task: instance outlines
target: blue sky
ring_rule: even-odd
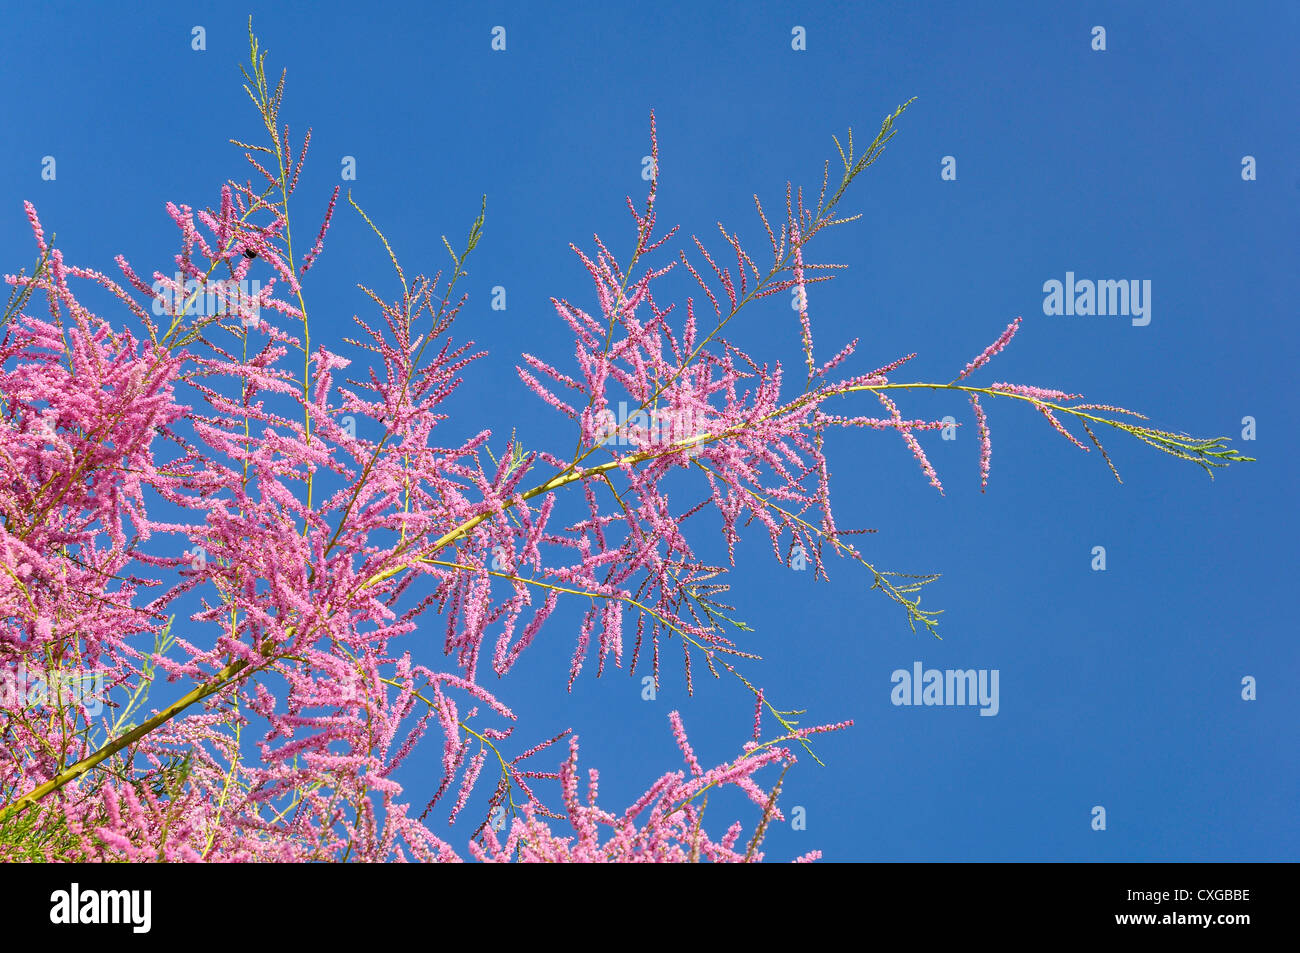
[[[283,118],[315,133],[299,205],[309,219],[322,212],[345,155],[357,160],[353,194],[383,228],[410,273],[444,266],[440,235],[461,239],[486,192],[488,225],[470,270],[464,332],[490,349],[452,405],[467,433],[484,426],[564,454],[569,431],[516,380],[520,351],[567,363],[573,348],[547,299],[591,302],[590,284],[567,243],[630,245],[624,195],[642,196],[649,110],[656,111],[661,152],[659,218],[704,237],[721,221],[763,247],[751,195],[779,203],[787,178],[813,188],[846,126],[869,137],[895,105],[916,96],[885,156],[856,183],[843,208],[864,218],[827,234],[818,257],[851,267],[809,295],[820,354],[861,336],[859,371],[918,350],[909,379],[947,381],[1019,314],[1026,322],[1014,343],[980,378],[1061,388],[1143,411],[1168,429],[1240,438],[1244,416],[1256,418],[1258,439],[1241,450],[1260,459],[1215,478],[1133,441],[1107,441],[1125,485],[1021,407],[989,406],[994,463],[988,493],[979,493],[978,453],[966,403],[946,393],[905,400],[905,416],[952,414],[966,424],[953,442],[922,436],[948,495],[931,490],[894,434],[849,434],[830,440],[840,525],[876,527],[865,548],[881,569],[942,573],[924,603],[944,610],[940,641],[909,632],[900,612],[846,564],[834,563],[829,584],[776,564],[763,534],[740,546],[732,593],[763,661],[749,671],[778,704],[857,726],[819,745],[825,768],[805,761],[787,777],[785,805],[805,808],[808,829],[773,828],[768,856],[782,859],[817,847],[833,860],[1297,860],[1299,654],[1294,636],[1296,405],[1297,77],[1292,61],[1300,16],[1293,4],[790,3],[326,4],[31,4],[8,12],[4,97],[8,143],[0,153],[0,267],[11,273],[34,257],[20,201],[33,200],[70,261],[109,270],[117,252],[152,271],[175,253],[165,202],[211,205],[224,178],[245,174],[229,139],[257,136],[257,119],[239,87],[248,11],[288,89]],[[560,616],[499,691],[535,739],[574,725],[609,805],[622,805],[679,760],[665,718],[677,706],[703,760],[723,761],[747,738],[752,707],[740,686],[699,680],[693,699],[671,673],[652,702],[623,671],[564,690],[575,615]],[[336,340],[366,304],[354,283],[387,280],[382,249],[345,207],[307,290],[315,338]],[[999,670],[1000,709],[891,706],[892,671],[924,667]],[[1043,314],[1044,281],[1078,278],[1151,280],[1151,322]],[[758,357],[801,366],[796,318],[780,297],[752,310],[731,335]],[[403,773],[415,799],[433,783],[436,751]],[[507,310],[488,309],[495,285],[507,288]],[[192,26],[206,28],[207,50],[190,49]],[[1242,677],[1258,679],[1257,700],[1241,699]],[[942,157],[956,158],[956,181],[940,179]],[[45,155],[57,158],[57,180],[41,181]],[[489,48],[495,25],[506,27],[506,51]],[[1106,571],[1092,571],[1093,546],[1106,547]],[[1257,180],[1242,180],[1242,157],[1255,156]],[[1091,829],[1095,805],[1106,808],[1107,830]],[[1106,28],[1106,51],[1092,50],[1093,27]],[[806,50],[791,49],[793,27],[806,28]]]

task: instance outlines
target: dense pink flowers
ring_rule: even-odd
[[[462,303],[418,276],[391,302],[372,294],[380,321],[360,324],[354,347],[376,359],[365,373],[346,377],[353,360],[316,346],[300,379],[291,369],[308,317],[296,278],[320,255],[335,201],[302,268],[291,259],[287,214],[227,185],[214,211],[167,204],[181,239],[177,278],[155,271],[152,285],[120,259],[125,287],[96,272],[66,266],[57,248],[33,276],[9,278],[22,297],[45,296],[50,320],[11,308],[1,354],[5,422],[0,441],[12,472],[3,492],[0,662],[14,669],[52,658],[140,701],[165,680],[194,686],[180,700],[153,713],[102,698],[54,706],[11,699],[0,787],[8,804],[4,825],[32,816],[64,833],[36,849],[42,857],[193,860],[456,859],[423,819],[450,789],[454,821],[484,777],[497,777],[473,856],[495,859],[761,859],[757,838],[737,852],[738,825],[716,842],[700,827],[694,794],[723,783],[742,787],[767,819],[781,813],[754,775],[794,754],[774,743],[706,772],[693,755],[676,712],[671,724],[690,765],[690,780],[667,774],[621,817],[575,798],[576,742],[558,773],[530,767],[559,737],[508,756],[516,716],[481,683],[482,668],[504,676],[566,592],[593,600],[577,635],[570,687],[594,652],[597,669],[658,662],[663,638],[676,635],[712,669],[744,657],[712,619],[718,569],[699,563],[660,484],[667,470],[693,464],[706,472],[731,535],[763,461],[776,462],[791,500],[803,475],[778,462],[779,443],[797,455],[811,407],[737,444],[758,413],[781,412],[775,379],[747,397],[738,390],[737,352],[724,344],[721,365],[705,360],[692,323],[675,334],[649,293],[658,268],[631,284],[603,248],[588,262],[607,327],[576,306],[555,302],[575,335],[581,372],[573,377],[526,355],[527,366],[580,398],[583,457],[616,450],[606,462],[568,462],[512,444],[488,465],[486,431],[448,448],[430,439],[448,399],[479,352],[448,334]],[[440,777],[416,819],[393,775],[430,731],[441,736]],[[445,615],[446,672],[418,665],[394,642],[415,632],[432,609]],[[142,339],[83,308],[68,281],[77,277],[109,288],[143,327]],[[260,267],[270,271],[262,291],[231,308],[213,274],[221,266],[238,282]],[[556,525],[556,489],[580,488],[587,518]],[[617,385],[643,406],[611,429],[608,394]],[[521,367],[521,379],[554,407],[579,417]],[[644,252],[652,251],[653,210],[635,214]],[[559,782],[563,809],[550,810],[535,785]],[[568,816],[578,840],[550,834],[549,820]],[[445,287],[450,290],[478,236],[479,220]],[[381,421],[382,437],[358,436],[356,418]],[[635,644],[625,645],[625,612],[636,613]],[[27,207],[39,250],[47,252],[35,208]],[[617,509],[598,497],[622,480]],[[774,534],[794,517],[766,518]],[[179,627],[174,612],[199,600]],[[513,825],[498,843],[494,820]]]
[[[909,356],[834,380],[829,373],[854,358],[857,340],[817,367],[805,286],[828,279],[804,253],[821,229],[834,225],[841,195],[893,135],[894,112],[864,155],[845,154],[842,185],[809,208],[802,191],[787,188],[785,221],[775,225],[755,198],[772,257],[762,266],[720,225],[726,257],[696,238],[675,256],[657,254],[677,231],[657,233],[658,135],[650,126],[655,175],[641,209],[628,199],[637,250],[621,264],[598,236],[589,252],[573,247],[593,283],[589,303],[553,298],[563,348],[519,358],[520,385],[571,422],[576,442],[553,452],[472,428],[464,439],[443,438],[451,400],[483,352],[452,333],[465,298],[454,290],[483,231],[480,214],[446,276],[409,275],[361,207],[347,199],[391,256],[396,283],[388,296],[364,287],[374,311],[346,340],[312,344],[308,271],[321,260],[339,194],[335,189],[306,257],[295,260],[291,208],[310,135],[296,152],[278,116],[283,86],[268,86],[255,43],[247,80],[271,142],[240,147],[261,182],[222,188],[212,209],[167,202],[181,250],[147,279],[120,257],[121,280],[66,264],[26,205],[40,260],[31,275],[14,276],[0,344],[0,603],[0,671],[95,681],[96,693],[0,697],[5,719],[0,777],[0,858],[129,860],[758,861],[767,825],[781,821],[780,776],[816,736],[848,723],[796,728],[741,668],[755,661],[725,599],[741,531],[757,522],[779,561],[805,560],[823,577],[831,555],[860,564],[914,626],[938,624],[914,594],[930,579],[877,571],[835,519],[824,435],[840,427],[897,431],[933,487],[943,487],[917,436],[948,424],[904,416],[897,402],[912,387],[968,391],[979,431],[981,486],[988,485],[990,446],[981,396],[1030,403],[1074,443],[1059,416],[1112,427],[1209,468],[1239,458],[1220,446],[1102,416],[1129,412],[1100,405],[1058,406],[1078,395],[1005,383],[985,388],[894,381]],[[564,601],[582,609],[565,678],[569,689],[615,669],[661,677],[670,646],[690,690],[700,666],[755,703],[753,737],[733,759],[706,770],[675,711],[668,720],[687,770],[665,773],[622,813],[598,807],[598,774],[579,775],[576,737],[567,731],[540,741],[517,727],[505,678]],[[722,331],[743,308],[794,289],[807,379],[789,387],[783,367],[743,352]],[[709,834],[702,799],[720,785],[740,789],[755,806],[755,823]],[[436,807],[451,821],[480,810],[466,849],[435,834]],[[687,274],[710,304],[673,306],[661,289],[671,274]],[[74,282],[107,290],[120,307],[111,320],[83,306]],[[877,417],[832,412],[870,391],[888,414]],[[957,378],[982,367],[1009,343],[1018,319]],[[720,532],[727,558],[700,554]]]

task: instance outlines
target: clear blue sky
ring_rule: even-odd
[[[224,178],[244,175],[228,137],[256,137],[256,119],[238,84],[250,11],[275,69],[289,68],[285,120],[315,134],[299,208],[322,211],[345,154],[357,157],[356,197],[383,227],[410,272],[443,267],[440,233],[459,240],[487,193],[486,235],[470,267],[468,329],[490,349],[452,405],[465,431],[486,425],[563,454],[572,443],[564,427],[520,385],[512,369],[521,350],[567,363],[572,347],[547,298],[592,299],[585,274],[566,246],[600,233],[617,250],[631,243],[623,196],[640,196],[650,108],[656,109],[661,149],[660,219],[707,236],[719,219],[761,247],[751,194],[777,203],[787,178],[812,187],[847,125],[867,134],[900,102],[917,96],[886,156],[857,183],[844,206],[865,218],[826,237],[820,256],[852,267],[809,297],[822,354],[860,335],[862,371],[917,349],[911,378],[947,380],[1019,314],[1026,326],[985,377],[1067,389],[1141,410],[1170,429],[1240,438],[1243,416],[1256,417],[1259,438],[1241,449],[1261,460],[1216,478],[1134,442],[1108,441],[1125,485],[1022,408],[992,404],[993,475],[981,496],[973,426],[949,442],[923,437],[949,492],[934,494],[895,435],[857,434],[831,441],[841,525],[876,527],[866,549],[881,568],[944,574],[925,601],[945,610],[941,641],[909,632],[899,612],[844,563],[826,584],[778,565],[758,533],[741,546],[733,594],[766,661],[749,669],[776,703],[858,726],[820,745],[825,768],[806,762],[787,777],[785,805],[806,808],[807,831],[774,828],[767,844],[775,859],[820,847],[830,859],[1298,860],[1296,569],[1297,153],[1297,7],[1291,3],[807,3],[418,3],[14,5],[6,12],[5,147],[0,153],[0,266],[10,273],[33,258],[20,201],[33,199],[71,261],[108,270],[119,251],[141,268],[163,267],[176,246],[164,202],[211,205]],[[748,736],[750,704],[740,687],[699,678],[694,699],[671,674],[653,703],[622,671],[563,690],[575,615],[560,616],[500,690],[534,740],[573,724],[610,806],[622,806],[663,770],[679,766],[665,714],[679,706],[702,759],[722,761]],[[345,207],[307,293],[317,304],[312,338],[336,339],[366,304],[354,282],[386,280],[382,251]],[[1000,710],[892,707],[890,673],[919,661],[928,667],[999,670]],[[1042,284],[1066,275],[1152,281],[1152,320],[1044,316]],[[753,310],[733,335],[756,356],[801,365],[796,323],[784,299]],[[965,402],[941,394],[903,402],[904,414],[968,417]],[[438,753],[431,747],[401,775],[417,801],[432,786]],[[713,823],[753,813],[719,800]],[[488,310],[492,286],[507,287],[507,311]],[[207,29],[207,51],[190,50],[191,26]],[[507,51],[489,49],[493,26],[507,28]],[[40,180],[44,155],[57,157],[57,181]],[[940,180],[941,157],[956,157],[957,180]],[[1091,571],[1092,547],[1106,547],[1107,571]],[[1107,808],[1107,831],[1090,829],[1093,806]],[[1258,679],[1258,700],[1241,700],[1241,679]],[[791,50],[793,26],[807,28],[807,50]],[[1090,49],[1095,25],[1106,28],[1106,51]],[[1245,155],[1257,159],[1257,181],[1240,176]]]

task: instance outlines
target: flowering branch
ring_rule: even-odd
[[[849,724],[799,725],[805,711],[778,709],[739,666],[760,660],[739,641],[750,629],[724,601],[742,530],[759,523],[782,564],[807,559],[826,578],[830,554],[858,563],[915,627],[937,634],[939,611],[921,607],[921,590],[938,577],[880,570],[835,518],[824,438],[833,427],[897,431],[932,486],[944,489],[918,437],[947,423],[906,417],[897,402],[914,390],[948,390],[970,400],[979,433],[981,486],[987,485],[992,450],[985,405],[1001,398],[1028,404],[1071,443],[1089,449],[1066,425],[1077,423],[1119,477],[1096,433],[1117,430],[1210,471],[1246,459],[1225,442],[1155,429],[1135,412],[1031,385],[963,383],[1011,343],[1019,319],[947,384],[892,379],[915,355],[846,377],[858,340],[818,363],[809,290],[844,266],[813,261],[811,241],[824,229],[856,220],[838,211],[852,181],[881,157],[910,101],[888,115],[864,153],[835,141],[844,170],[833,189],[827,162],[815,205],[787,184],[784,222],[754,202],[772,257],[761,267],[737,234],[718,223],[722,252],[698,239],[659,262],[677,228],[658,233],[659,139],[651,116],[652,177],[644,204],[628,203],[636,238],[625,264],[596,236],[592,253],[572,246],[594,285],[595,308],[551,299],[573,347],[572,367],[526,353],[516,368],[521,384],[576,427],[571,455],[528,448],[514,433],[498,457],[486,430],[446,447],[435,433],[481,350],[452,336],[466,295],[455,290],[484,231],[486,197],[460,251],[445,240],[451,272],[408,277],[387,237],[349,193],[346,200],[387,251],[396,276],[395,299],[361,285],[378,317],[356,321],[348,357],[312,343],[304,282],[323,257],[340,190],[334,189],[312,248],[296,258],[289,216],[311,135],[295,151],[280,115],[286,79],[271,84],[252,24],[245,88],[265,127],[267,144],[236,143],[260,184],[227,182],[214,208],[166,207],[181,236],[174,274],[142,278],[120,257],[121,282],[66,263],[27,205],[39,256],[31,274],[14,275],[0,343],[0,450],[10,475],[0,494],[0,666],[94,677],[106,686],[94,697],[6,698],[0,782],[0,857],[154,860],[456,860],[461,856],[425,823],[433,807],[454,788],[449,824],[463,814],[492,762],[498,779],[467,850],[475,860],[759,860],[786,770],[817,736]],[[516,739],[516,714],[484,684],[489,673],[503,680],[554,614],[562,595],[581,600],[567,689],[595,657],[595,672],[650,670],[657,685],[666,643],[678,640],[688,692],[699,660],[718,681],[726,671],[755,699],[755,734],[739,756],[705,771],[675,711],[669,721],[688,770],[666,773],[621,815],[597,806],[597,773],[579,796],[576,736],[569,730],[533,745]],[[759,362],[724,336],[728,325],[763,298],[789,291],[797,295],[800,383],[787,392],[782,365]],[[739,823],[714,840],[702,824],[709,791],[729,784],[745,792],[760,816],[743,849]],[[69,279],[106,288],[140,326],[138,334],[85,308]],[[660,291],[679,268],[708,303],[678,308]],[[189,686],[178,698],[131,725],[159,678]],[[886,410],[880,416],[832,414],[831,402],[869,395]],[[417,663],[399,640],[415,637],[442,649],[437,668]],[[397,770],[410,762],[427,807],[417,816]],[[530,767],[568,737],[568,756],[553,772]],[[38,292],[47,300],[49,319],[27,312]],[[554,810],[536,790],[543,782],[559,789]],[[755,778],[768,769],[781,774],[765,790]],[[701,552],[720,537],[727,559]],[[765,717],[780,729],[760,742]]]

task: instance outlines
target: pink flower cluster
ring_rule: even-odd
[[[321,346],[306,351],[308,312],[299,278],[320,255],[335,200],[307,260],[293,261],[287,206],[266,204],[252,187],[224,187],[216,210],[166,206],[180,233],[179,280],[155,271],[152,285],[120,258],[123,281],[65,264],[59,249],[47,249],[35,208],[26,208],[43,260],[33,275],[8,278],[17,295],[0,348],[1,445],[11,472],[2,489],[0,665],[17,666],[38,658],[104,675],[115,697],[101,718],[82,705],[6,711],[6,755],[0,766],[0,854],[21,855],[4,834],[27,816],[65,836],[39,839],[43,859],[273,860],[455,858],[424,820],[449,790],[454,822],[485,778],[496,776],[471,853],[480,859],[761,859],[761,833],[740,851],[738,824],[716,841],[703,829],[695,795],[722,784],[741,787],[760,805],[763,825],[781,812],[754,774],[794,755],[780,743],[754,744],[736,760],[704,772],[673,717],[691,775],[664,775],[633,808],[616,817],[576,798],[576,742],[558,773],[529,767],[558,737],[513,754],[515,714],[482,684],[483,671],[505,676],[564,596],[591,600],[578,632],[569,686],[594,652],[597,668],[648,665],[657,678],[664,639],[679,639],[689,684],[693,661],[719,672],[750,656],[722,632],[720,568],[699,560],[682,524],[692,513],[669,499],[663,481],[674,468],[699,471],[730,548],[747,518],[760,518],[777,546],[783,530],[836,537],[826,490],[827,468],[810,431],[818,405],[782,403],[780,369],[763,370],[735,347],[697,329],[692,302],[684,326],[674,328],[650,288],[672,265],[630,280],[604,248],[585,262],[596,284],[600,318],[556,300],[576,343],[576,377],[526,355],[522,382],[578,422],[583,448],[574,461],[509,443],[500,458],[488,453],[489,432],[443,447],[433,433],[478,351],[449,333],[464,300],[450,295],[474,236],[449,280],[404,277],[395,301],[370,292],[379,320],[359,323],[353,348],[373,359],[363,374],[345,377],[353,361]],[[621,457],[598,442],[597,421],[615,393],[709,429],[642,441]],[[255,267],[270,271],[257,304],[273,318],[250,325],[238,313],[192,318],[186,306],[219,271],[240,281]],[[441,737],[438,776],[416,813],[395,776],[431,730]],[[76,278],[107,288],[140,325],[134,334],[85,308],[69,283]],[[419,635],[436,611],[445,618],[444,672],[416,664],[401,644]],[[558,490],[578,490],[586,515],[556,523]],[[635,215],[643,255],[655,251],[653,207]],[[538,781],[559,783],[563,811],[546,808]],[[152,298],[162,287],[175,303],[159,322]],[[505,841],[496,840],[492,817],[514,817]],[[577,395],[572,406],[551,395],[541,378]],[[577,839],[550,833],[553,819],[568,818]],[[733,310],[748,288],[742,273],[739,289],[723,280]],[[792,512],[820,506],[820,529]],[[51,313],[38,319],[25,306],[43,296]],[[379,421],[382,433],[360,433],[356,419]],[[787,728],[781,739],[806,744],[808,733]],[[134,702],[170,692],[152,712]],[[250,157],[271,187],[281,178]],[[301,377],[292,368],[294,353],[307,357]]]
[[[449,822],[476,811],[468,856],[484,861],[757,861],[782,782],[759,785],[758,773],[795,762],[794,748],[847,723],[797,729],[741,669],[754,660],[724,599],[743,528],[761,524],[778,561],[805,553],[823,577],[831,554],[861,563],[912,623],[936,624],[911,596],[928,578],[896,584],[867,561],[834,517],[824,436],[838,427],[897,431],[935,489],[944,489],[916,434],[946,427],[945,420],[906,419],[889,391],[947,387],[970,393],[979,433],[981,485],[987,485],[991,449],[980,394],[1029,401],[1066,437],[1057,410],[1121,427],[1176,455],[1225,455],[1217,446],[1094,416],[1105,405],[1046,406],[1076,395],[1000,382],[990,388],[895,382],[890,376],[915,355],[833,381],[828,374],[855,355],[855,340],[818,368],[805,296],[812,270],[840,267],[805,261],[807,246],[835,217],[847,185],[880,154],[901,106],[862,157],[842,150],[844,181],[812,206],[787,187],[785,221],[775,227],[755,197],[772,256],[763,267],[720,225],[726,258],[694,237],[691,254],[655,259],[677,229],[657,235],[658,135],[650,125],[655,176],[642,209],[627,200],[638,239],[631,260],[621,264],[598,237],[590,254],[574,247],[594,286],[594,306],[553,298],[573,361],[523,354],[517,372],[523,386],[575,425],[572,454],[532,448],[513,436],[494,454],[491,431],[444,439],[456,395],[483,351],[452,333],[466,297],[454,290],[483,231],[481,214],[446,275],[407,277],[382,232],[347,198],[390,255],[397,283],[391,296],[365,287],[374,315],[330,349],[311,342],[306,273],[321,260],[339,194],[335,189],[307,256],[295,260],[291,208],[311,134],[296,152],[278,116],[284,86],[268,84],[254,39],[247,87],[271,139],[268,145],[239,144],[260,182],[223,187],[213,209],[167,203],[181,250],[147,281],[120,257],[121,279],[66,264],[27,204],[39,259],[33,273],[14,276],[0,340],[0,667],[34,665],[102,676],[111,697],[101,715],[80,700],[6,704],[0,778],[0,859],[198,860],[457,860],[462,855],[430,827],[433,807],[445,802]],[[692,691],[698,666],[755,699],[754,735],[736,758],[705,770],[675,711],[669,721],[688,770],[666,773],[621,814],[598,807],[595,770],[581,797],[576,738],[568,731],[534,744],[517,738],[516,715],[487,683],[501,684],[564,601],[581,608],[566,684],[573,691],[583,671],[648,670],[657,684],[670,646]],[[809,372],[801,387],[787,389],[783,367],[747,354],[723,333],[740,310],[793,288],[799,295],[799,338]],[[187,305],[214,284],[260,275],[255,323],[242,311],[194,316]],[[724,785],[744,791],[760,814],[747,839],[739,822],[712,836],[703,817],[706,793]],[[661,288],[678,266],[704,292],[712,317],[669,303]],[[77,280],[107,291],[124,312],[115,321],[91,312],[72,288]],[[885,417],[836,415],[831,404],[870,391],[888,411]],[[958,376],[961,381],[1005,348],[1019,319]],[[565,737],[569,755],[552,771],[542,763]],[[780,725],[773,740],[760,741],[765,711]],[[720,534],[727,556],[707,553]]]

